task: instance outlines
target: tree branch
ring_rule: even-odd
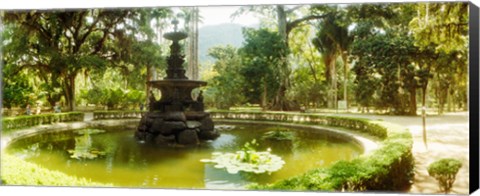
[[[102,39],[98,41],[95,45],[95,49],[89,54],[93,55],[99,52],[103,48],[104,42],[105,42],[107,38],[110,33],[109,32],[112,27],[120,22],[124,18],[128,15],[128,12],[124,12],[124,14],[120,17],[116,18],[113,22],[109,23],[103,30],[103,35]]]
[[[309,15],[305,17],[289,22],[287,22],[287,36],[291,30],[296,27],[303,22],[316,19],[321,19],[325,18],[328,14],[323,14],[325,15]]]
[[[304,6],[305,5],[298,5],[294,7],[286,10],[284,11],[288,14],[289,14],[298,9]]]
[[[94,31],[97,29],[95,28],[97,24],[103,16],[103,12],[100,12],[99,14],[93,22],[89,27],[87,30],[87,32],[82,36],[78,42],[76,40],[75,47],[73,53],[77,53],[85,41],[88,36]],[[77,29],[78,32],[81,29]]]

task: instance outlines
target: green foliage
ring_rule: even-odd
[[[2,164],[1,181],[3,185],[26,185],[33,186],[37,185],[42,186],[71,186],[94,187],[112,187],[112,184],[108,184],[93,182],[88,179],[69,176],[63,173],[56,171],[47,169],[31,163],[25,161],[15,156],[4,153],[2,153],[1,166]]]
[[[258,161],[258,156],[254,153],[256,153],[256,149],[254,148],[258,147],[259,144],[257,143],[255,139],[254,139],[250,142],[246,142],[242,148],[241,151],[244,153],[237,157],[239,160],[243,162],[256,164]]]
[[[433,177],[438,181],[440,190],[445,193],[449,193],[455,181],[457,173],[462,166],[462,162],[458,160],[450,158],[446,158],[435,161],[428,166],[428,171],[429,175]]]
[[[347,11],[335,5],[336,6],[321,6],[315,8],[321,10],[326,9],[327,13],[326,17],[322,21],[318,23],[317,31],[315,36],[312,40],[312,42],[315,47],[322,55],[322,59],[326,69],[324,73],[325,74],[326,82],[329,86],[327,96],[328,106],[330,107],[335,106],[338,100],[338,84],[337,73],[343,72],[344,84],[348,76],[348,60],[347,58],[350,46],[353,40],[353,37],[347,28],[351,23],[351,18],[346,17]],[[343,71],[337,71],[337,59],[341,59],[344,67]],[[343,100],[347,100],[346,96]]]
[[[88,90],[84,89],[83,88],[80,94],[80,98],[81,98],[85,99],[88,103],[93,104],[99,104],[103,102],[103,93],[102,89],[98,88],[99,87],[95,87],[93,88]]]
[[[293,74],[292,85],[289,91],[289,97],[305,107],[311,106],[315,108],[326,107],[327,105],[327,98],[328,86],[326,81],[318,78],[325,78],[322,76],[320,76],[320,70],[323,69],[323,65],[319,64],[314,65],[314,67],[300,66],[296,69],[295,69]]]
[[[144,102],[146,96],[144,91],[134,90],[124,90],[120,88],[107,88],[109,87],[100,88],[95,86],[94,88],[87,90],[81,91],[80,98],[85,99],[87,103],[99,105],[103,105],[108,107],[108,109],[115,109],[121,106],[124,108],[133,108]]]
[[[206,104],[212,105],[220,109],[228,109],[233,106],[237,106],[241,104],[246,100],[241,90],[243,86],[245,78],[242,77],[239,73],[241,64],[240,57],[238,54],[238,50],[230,45],[225,46],[220,46],[214,47],[209,49],[209,56],[213,57],[216,60],[213,66],[213,70],[217,73],[214,77],[209,80],[209,85],[205,92],[206,98]]]
[[[145,92],[140,90],[127,90],[126,94],[124,96],[123,103],[127,105],[128,106],[136,106],[140,103],[143,103],[146,98]]]
[[[124,96],[124,92],[120,89],[118,88],[114,89],[106,88],[104,89],[103,90],[103,104],[106,105],[109,109],[113,109],[120,103],[121,103]]]
[[[378,32],[369,35],[362,39],[357,40],[353,43],[352,50],[352,59],[356,62],[353,70],[356,75],[355,82],[356,86],[355,91],[356,98],[362,106],[367,107],[373,105],[377,108],[387,110],[395,114],[407,114],[416,115],[416,89],[420,84],[420,82],[424,75],[418,74],[420,69],[416,64],[416,59],[414,57],[419,55],[418,49],[413,45],[413,39],[405,33],[391,32],[389,31],[384,33]],[[373,86],[378,86],[378,88],[370,88]]]
[[[301,26],[291,30],[291,36],[295,39],[290,39],[289,45],[293,55],[291,62],[299,65],[295,69],[294,67],[291,82],[291,86],[288,92],[288,98],[295,100],[301,105],[305,107],[313,106],[314,108],[326,106],[326,101],[327,83],[325,80],[325,75],[326,69],[323,63],[323,56],[320,54],[312,43],[310,39],[313,33],[313,29],[309,26]]]
[[[34,100],[30,99],[29,95],[33,92],[33,88],[28,79],[29,77],[23,73],[19,75],[14,75],[11,77],[4,77],[3,80],[2,91],[3,95],[2,97],[3,107],[7,108],[11,108],[17,106],[23,107],[28,104],[32,104]],[[9,73],[5,73],[7,69],[3,69],[3,75],[10,75]]]
[[[45,83],[48,100],[51,104],[59,100],[59,96],[63,96],[70,110],[75,109],[75,79],[79,73],[95,69],[105,69],[110,66],[122,69],[128,77],[127,67],[133,64],[150,65],[159,58],[157,47],[152,43],[153,33],[150,23],[154,18],[166,17],[167,9],[161,8],[152,8],[150,9],[124,9],[108,10],[104,9],[68,11],[70,10],[63,10],[47,11],[37,10],[29,12],[17,11],[10,11],[5,13],[5,23],[8,29],[4,47],[9,51],[8,57],[3,58],[10,63],[15,62],[16,69],[20,70],[29,69],[39,73],[35,76]],[[60,95],[56,90],[62,91]]]
[[[277,32],[272,32],[266,29],[261,29],[257,30],[253,29],[244,29],[243,33],[245,38],[244,46],[239,50],[242,60],[242,66],[239,73],[245,78],[243,86],[243,89],[248,102],[251,103],[261,104],[264,108],[271,104],[279,89],[281,80],[280,81],[281,70],[280,66],[284,63],[284,58],[289,52],[289,50],[281,40],[283,40]]]
[[[443,51],[448,54],[452,51],[465,50],[468,43],[468,3],[464,2],[458,3],[418,3],[417,8],[418,12],[416,17],[412,19],[409,25],[410,29],[412,29],[417,45],[423,48],[434,46],[436,51]]]
[[[460,3],[422,3],[416,4],[416,9],[417,13],[415,18],[413,18],[409,24],[416,45],[422,50],[430,54],[422,59],[423,64],[432,70],[433,79],[432,92],[437,98],[436,102],[439,114],[443,113],[445,104],[449,105],[448,111],[451,111],[455,101],[459,106],[464,108],[467,103],[464,98],[455,100],[455,97],[466,97],[466,88],[465,84],[467,79],[466,71],[467,67],[468,37],[468,4],[464,2]]]

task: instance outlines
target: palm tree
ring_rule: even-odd
[[[187,75],[190,79],[197,80],[199,76],[198,53],[198,25],[201,21],[201,16],[199,15],[199,11],[198,7],[191,7],[187,8],[181,8],[182,13],[180,15],[185,21],[185,30],[189,35],[187,43],[187,61],[188,63],[186,71],[187,71]]]
[[[337,59],[341,58],[344,70],[343,77],[344,86],[343,95],[348,110],[348,72],[349,68],[348,63],[348,49],[353,41],[353,37],[349,35],[347,21],[346,23],[344,13],[337,7],[333,7],[332,13],[319,23],[320,28],[317,33],[317,37],[312,40],[312,41],[319,51],[324,57],[324,62],[327,67],[326,72],[326,79],[330,82],[329,101],[329,107],[337,108],[337,80],[336,67]]]

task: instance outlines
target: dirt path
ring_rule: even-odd
[[[452,194],[469,194],[469,139],[468,112],[461,113],[451,113],[440,116],[428,116],[426,120],[427,124],[427,142],[428,148],[424,145],[422,133],[422,121],[421,117],[390,116],[358,114],[334,114],[341,116],[360,117],[372,119],[381,119],[385,121],[401,125],[409,129],[412,134],[414,140],[413,151],[415,159],[415,179],[410,191],[412,193],[440,193],[438,187],[437,181],[428,175],[427,168],[429,164],[436,160],[443,158],[455,158],[461,160],[463,165],[458,174],[452,189]]]

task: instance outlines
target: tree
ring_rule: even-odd
[[[201,16],[199,15],[199,11],[198,7],[185,7],[181,8],[181,12],[179,16],[184,19],[185,30],[188,34],[188,38],[186,43],[187,47],[186,48],[187,64],[186,73],[189,78],[193,80],[198,80],[199,71],[198,58],[198,25],[201,21]]]
[[[209,49],[209,56],[213,57],[216,60],[213,66],[214,71],[217,73],[213,78],[209,80],[210,85],[206,91],[206,96],[207,94],[212,95],[208,98],[218,109],[228,109],[233,106],[239,105],[245,102],[245,99],[243,90],[244,78],[239,74],[241,70],[241,60],[238,54],[238,49],[230,45],[220,46],[214,47]]]
[[[468,3],[421,3],[417,5],[417,17],[412,19],[409,26],[412,30],[416,45],[422,50],[434,51],[436,56],[441,53],[448,56],[448,55],[456,52],[466,54],[468,39]],[[426,124],[425,120],[426,112],[426,95],[428,83],[428,78],[424,80],[422,88],[422,103],[423,137],[425,145],[427,145],[426,132]],[[425,60],[424,72],[429,72],[432,70],[443,71],[439,69],[442,65],[437,62],[437,58],[432,58]],[[443,66],[449,66],[448,64],[454,62],[449,62],[443,61]],[[443,79],[438,77],[442,74],[437,74],[437,79]],[[460,65],[466,65],[466,63],[460,63]],[[443,109],[438,111],[443,113]],[[451,58],[449,59],[453,60],[456,58]],[[442,69],[446,71],[450,69]],[[437,87],[445,87],[440,85]]]
[[[321,11],[325,13],[329,13],[317,26],[318,31],[316,36],[312,41],[320,52],[326,57],[324,59],[327,70],[327,77],[330,84],[329,97],[329,106],[336,108],[337,98],[337,76],[336,69],[337,59],[341,58],[343,65],[343,100],[346,101],[347,110],[348,108],[348,73],[349,69],[348,56],[349,48],[353,40],[353,36],[349,35],[349,31],[348,28],[352,21],[347,16],[347,10],[336,6],[315,6],[313,10]]]
[[[461,83],[465,79],[456,74],[464,75],[466,67],[466,54],[468,39],[468,3],[420,3],[416,5],[417,16],[410,21],[409,26],[413,33],[415,39],[415,43],[422,51],[430,50],[433,56],[438,58],[429,58],[427,64],[428,69],[436,72],[435,76],[437,79],[436,89],[437,93],[435,93],[439,99],[439,113],[443,113],[443,107],[449,94],[450,86],[446,82],[453,84]],[[460,79],[453,82],[454,78]]]
[[[284,5],[277,5],[273,6],[248,6],[240,8],[233,16],[236,16],[248,11],[251,12],[255,12],[270,16],[273,15],[276,19],[276,29],[278,33],[279,37],[279,41],[283,46],[283,48],[289,48],[288,44],[289,36],[290,32],[295,28],[307,21],[321,19],[325,17],[325,15],[316,13],[311,13],[297,18],[296,13],[303,5],[291,7],[288,7]],[[290,85],[291,68],[288,57],[289,53],[283,53],[277,65],[278,82],[279,87],[277,90],[271,109],[276,110],[291,110],[295,108],[294,104],[290,103],[286,98],[286,93]]]
[[[314,109],[320,106],[324,106],[326,99],[323,99],[326,97],[325,78],[324,74],[325,70],[322,57],[311,41],[311,38],[314,33],[313,25],[303,25],[292,30],[291,34],[292,38],[289,41],[289,45],[293,55],[291,62],[296,65],[293,71],[292,85],[289,91],[288,97],[296,101],[307,109],[311,104]]]
[[[24,106],[29,103],[33,103],[31,102],[34,101],[29,99],[29,94],[33,92],[33,88],[29,80],[29,75],[22,73],[21,74],[11,75],[11,77],[4,77],[2,83],[2,94],[3,92],[2,99],[3,107],[9,109],[15,106]],[[5,66],[3,70],[3,75],[6,76],[10,75],[5,67]]]
[[[367,107],[370,102],[363,99],[368,99],[365,93],[360,91],[365,91],[369,92],[367,95],[373,92],[367,88],[372,88],[371,84],[377,84],[376,92],[378,96],[378,100],[376,104],[377,108],[386,109],[395,114],[403,114],[416,115],[416,89],[421,83],[420,72],[418,66],[416,66],[414,57],[418,56],[418,50],[413,44],[413,39],[405,33],[394,32],[390,31],[385,32],[381,31],[374,32],[370,35],[364,34],[363,30],[372,27],[365,23],[366,27],[360,26],[357,33],[358,37],[353,44],[351,53],[352,57],[355,62],[356,82],[358,84],[356,93],[362,101]],[[367,77],[373,77],[369,80]],[[406,102],[403,100],[410,100]]]
[[[24,12],[16,11],[5,13],[6,24],[11,24],[17,37],[12,37],[11,43],[12,51],[18,54],[14,61],[18,62],[18,69],[32,68],[40,70],[40,76],[44,82],[53,88],[61,88],[69,109],[75,110],[75,80],[80,71],[109,66],[120,66],[125,64],[124,56],[128,56],[129,46],[137,40],[146,39],[152,32],[149,26],[149,10],[110,10],[96,9],[94,10],[64,11],[38,11]]]
[[[282,79],[278,65],[283,62],[283,58],[288,51],[288,50],[282,42],[278,33],[263,29],[256,30],[252,29],[244,29],[245,40],[244,45],[239,51],[241,56],[243,65],[240,72],[245,79],[245,86],[246,96],[249,102],[260,103],[264,109],[271,108],[275,103],[275,98],[279,88],[282,88],[280,83],[276,82]]]

